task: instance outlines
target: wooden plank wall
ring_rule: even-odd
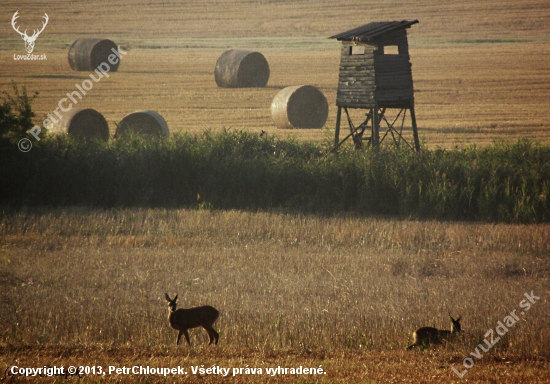
[[[406,30],[401,30],[381,37],[377,42],[379,47],[375,52],[375,80],[376,88],[375,97],[380,107],[389,107],[402,102],[411,100],[413,97],[413,85],[410,58],[408,51],[408,46]],[[388,49],[384,50],[384,46],[398,46],[398,54],[387,54]]]
[[[374,51],[377,46],[362,44],[358,44],[351,42],[343,42],[341,50],[341,56],[338,88],[337,95],[337,106],[356,108],[370,108],[374,106],[375,88],[375,72]],[[351,47],[357,45],[365,48],[365,54],[351,55]]]
[[[372,108],[377,100],[379,107],[407,107],[413,101],[413,87],[412,74],[406,33],[406,29],[384,36],[370,44],[366,44],[350,42],[342,42],[341,57],[339,79],[336,104],[343,107],[356,108]],[[351,55],[351,46],[361,46],[365,48],[364,54]],[[384,46],[398,46],[398,54],[384,54],[388,51]]]

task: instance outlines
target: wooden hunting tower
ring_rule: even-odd
[[[389,133],[398,147],[402,140],[415,151],[420,150],[414,107],[413,82],[406,30],[419,21],[405,21],[373,22],[330,37],[342,41],[338,88],[336,102],[338,108],[335,135],[335,148],[351,136],[356,148],[362,148],[364,140],[376,148]],[[415,148],[403,138],[403,130],[407,110],[409,110]],[[354,126],[347,109],[367,109],[366,118],[360,125]],[[340,142],[339,138],[342,109],[345,111],[351,133]],[[380,139],[380,122],[386,122],[388,129]],[[389,109],[396,109],[396,116],[388,119],[386,112]],[[363,134],[369,126],[372,135],[363,139]]]

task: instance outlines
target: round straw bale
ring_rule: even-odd
[[[98,140],[107,141],[109,138],[109,129],[107,121],[101,113],[91,108],[85,109],[72,108],[71,110],[55,123],[48,126],[51,131],[58,133],[68,134],[69,136],[73,137],[79,141],[88,142],[94,140]]]
[[[136,134],[159,137],[167,137],[169,134],[169,129],[167,123],[161,115],[154,111],[148,110],[144,110],[131,113],[124,117],[117,127],[115,137],[121,137],[131,132]]]
[[[106,63],[109,67],[109,72],[116,72],[121,61],[117,59],[115,65],[108,61],[108,57],[118,51],[117,45],[112,41],[107,39],[93,38],[82,38],[73,42],[69,49],[68,58],[71,69],[79,71],[90,71],[94,70],[103,63]]]
[[[328,103],[323,93],[315,87],[308,85],[294,86],[287,87],[282,90],[275,96],[271,105],[272,118],[275,125],[279,128],[322,128],[327,120],[328,114]]]
[[[242,50],[230,50],[225,52],[218,58],[215,69],[215,79],[218,86],[226,88],[261,87],[265,87],[269,79],[270,71],[268,63],[264,56],[258,52],[253,52]]]

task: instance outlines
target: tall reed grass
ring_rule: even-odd
[[[53,206],[74,205],[97,207],[133,206],[148,207],[201,207],[262,210],[281,209],[303,212],[330,213],[346,211],[361,214],[387,214],[405,217],[513,222],[522,223],[548,222],[550,218],[550,148],[528,141],[502,142],[483,148],[472,146],[450,150],[422,150],[421,154],[389,147],[379,150],[355,151],[349,150],[324,158],[327,149],[322,145],[286,140],[239,131],[207,132],[199,135],[177,134],[167,140],[156,140],[133,137],[129,139],[83,145],[66,138],[55,137],[42,140],[28,153],[20,153],[15,146],[3,146],[0,151],[1,203],[9,205]]]

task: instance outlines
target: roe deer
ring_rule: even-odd
[[[455,320],[449,313],[449,315],[452,321],[451,330],[440,330],[436,328],[430,327],[423,327],[418,329],[413,333],[413,337],[414,343],[407,348],[407,350],[411,350],[413,347],[431,344],[441,344],[445,340],[450,340],[456,333],[461,332],[461,327],[460,323],[461,317]]]
[[[165,297],[169,304],[169,313],[168,320],[171,327],[179,331],[177,338],[176,345],[179,344],[182,333],[185,337],[186,341],[190,344],[188,329],[202,326],[207,332],[210,340],[209,345],[213,342],[218,343],[219,335],[213,328],[213,323],[217,320],[219,313],[216,309],[210,306],[204,306],[185,309],[176,309],[177,305],[177,294],[172,300],[166,292]]]

